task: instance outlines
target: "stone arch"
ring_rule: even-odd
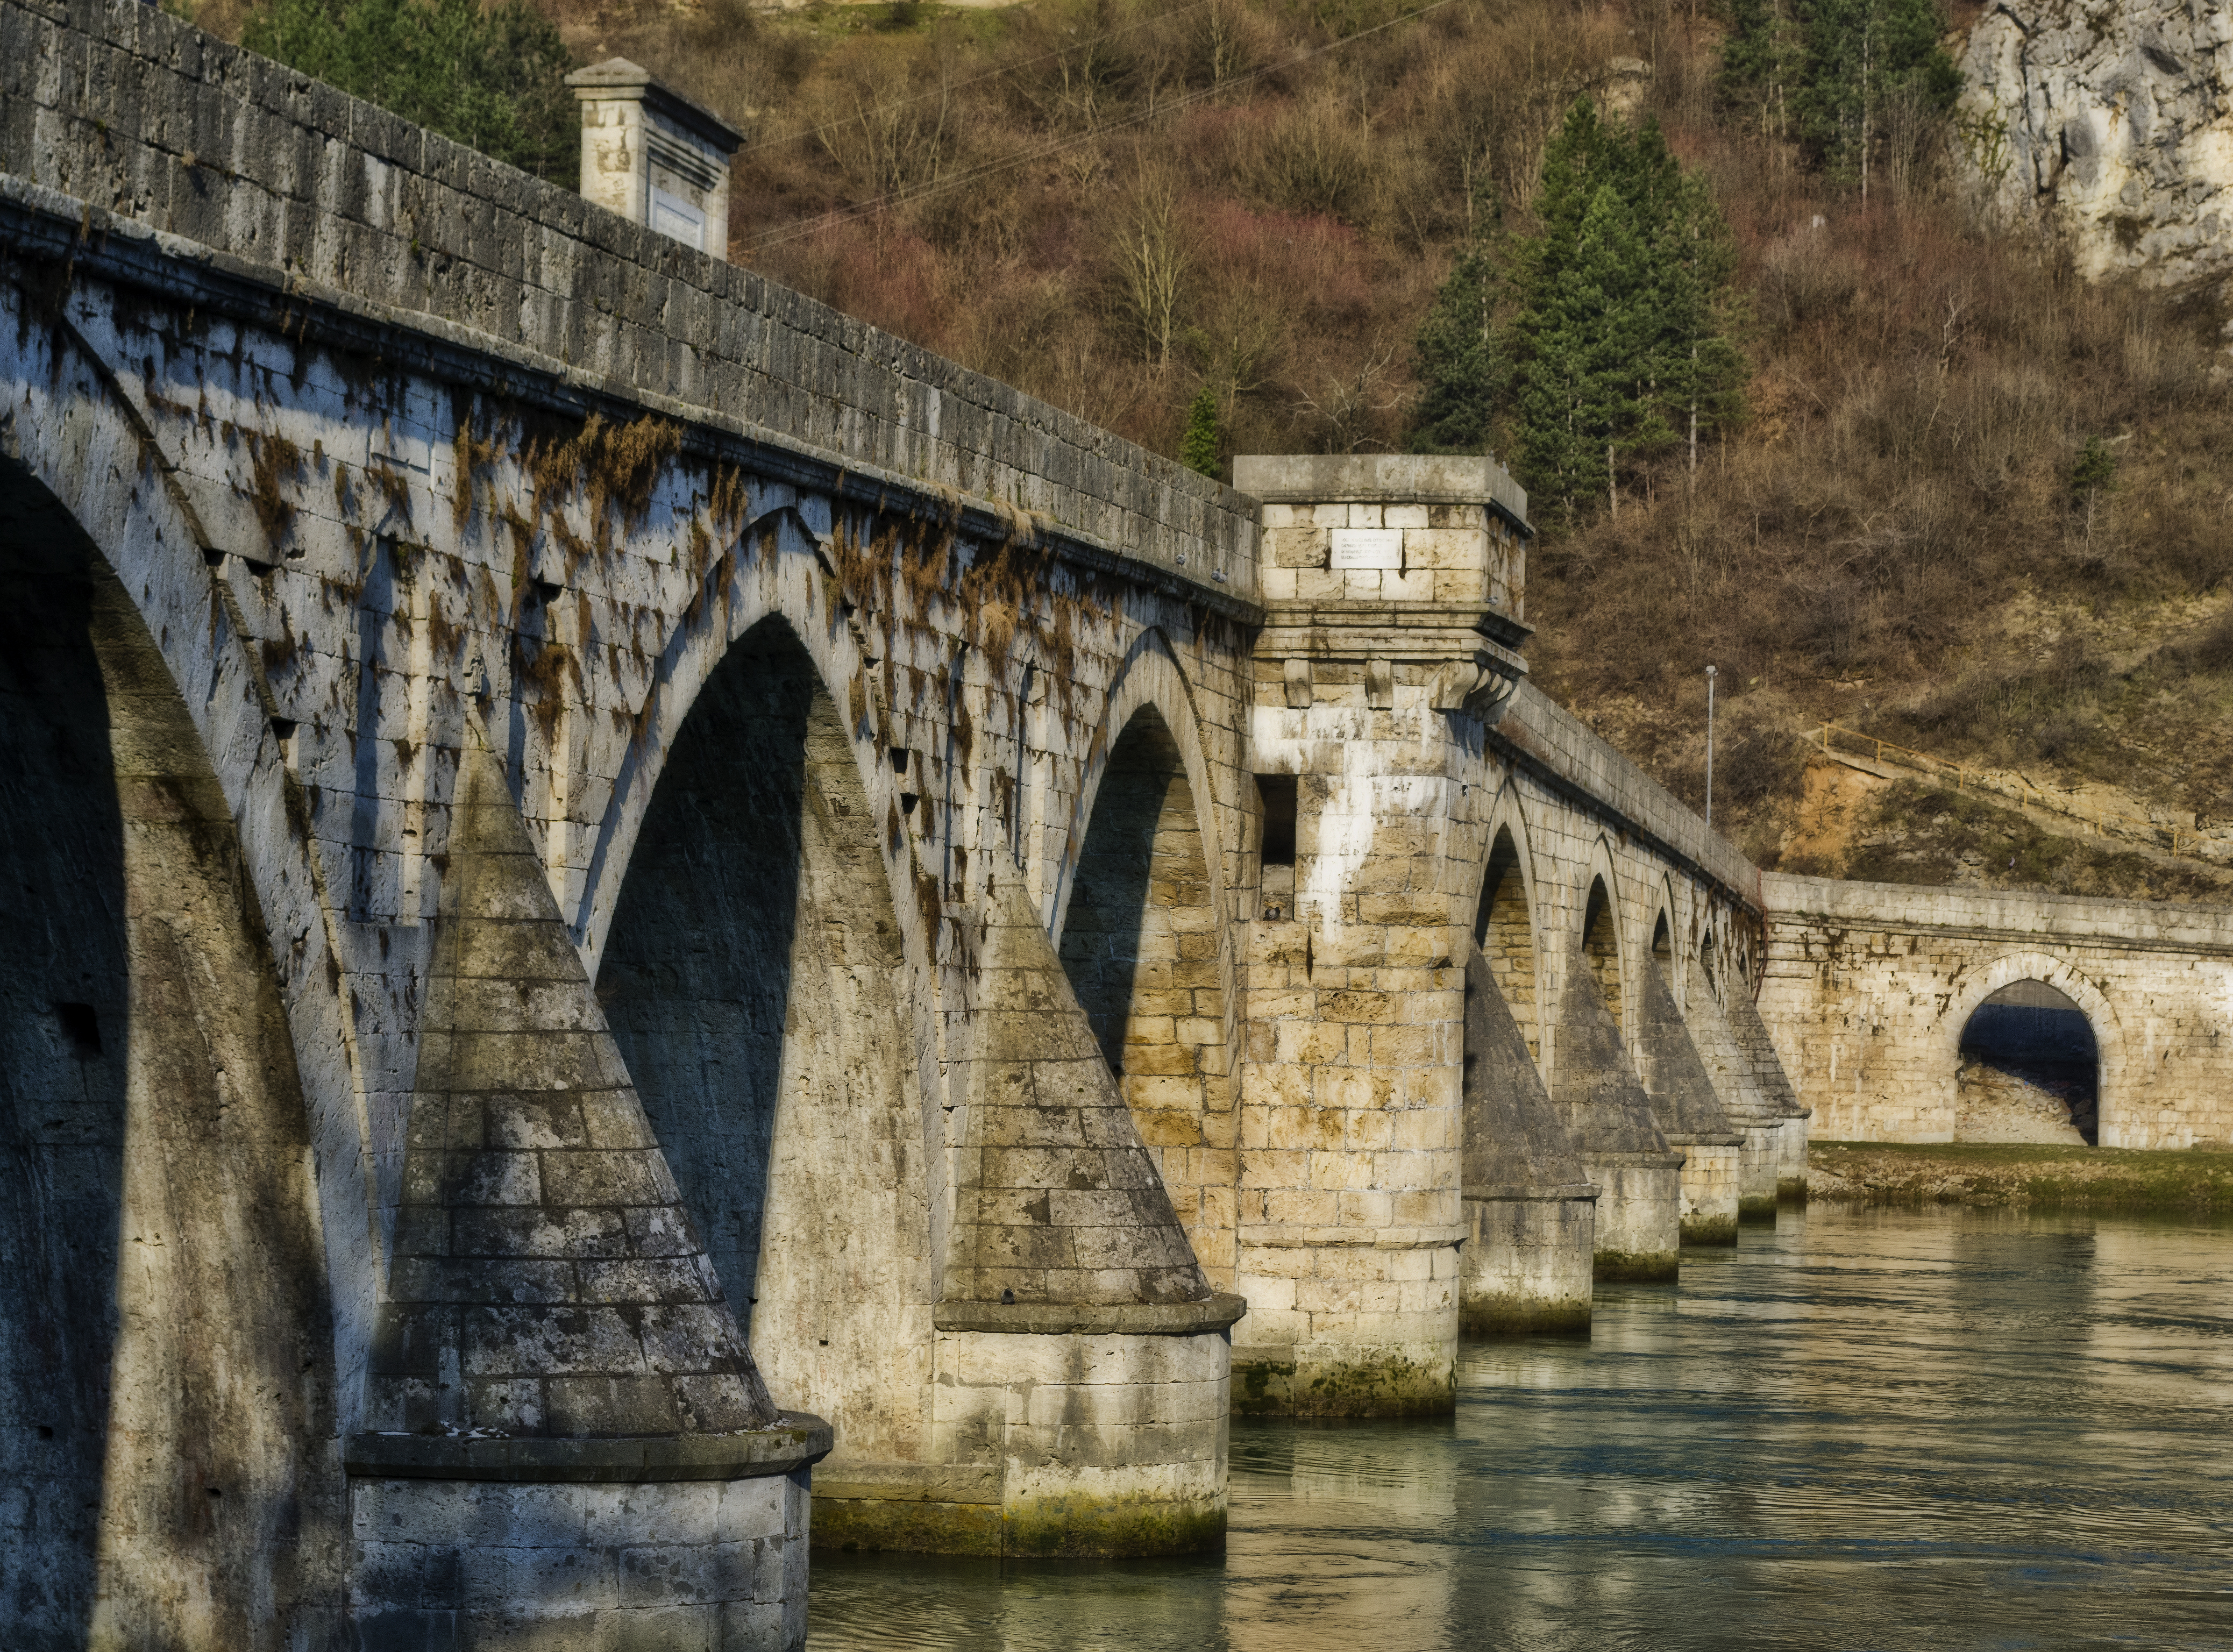
[[[1237,1164],[1232,1069],[1230,996],[1225,991],[1223,919],[1204,808],[1178,737],[1156,702],[1143,694],[1099,766],[1095,806],[1071,875],[1058,953],[1206,1274],[1215,1285],[1229,1285],[1235,1259]]]
[[[1030,885],[1038,894],[1050,933],[1059,939],[1065,927],[1078,858],[1117,742],[1143,708],[1152,708],[1172,738],[1199,816],[1203,853],[1222,950],[1228,912],[1226,864],[1215,790],[1190,686],[1162,631],[1151,626],[1134,640],[1111,686],[1079,779],[1077,796],[1064,834],[1063,860],[1058,867],[1026,867]]]
[[[1632,985],[1629,979],[1633,948],[1625,933],[1620,886],[1608,846],[1601,839],[1587,868],[1577,920],[1580,958],[1585,980],[1576,985],[1592,987],[1602,995],[1624,1038],[1633,1020],[1628,1012]]]
[[[1507,787],[1490,810],[1489,844],[1475,901],[1475,934],[1507,1007],[1540,1069],[1543,1062],[1544,991],[1541,943],[1527,822],[1516,797]]]
[[[1682,906],[1671,876],[1663,873],[1649,917],[1644,953],[1655,960],[1664,974],[1670,990],[1680,1008],[1688,1008],[1687,949],[1682,944],[1683,927],[1680,919]]]
[[[772,618],[787,626],[834,703],[842,707],[869,806],[879,821],[888,821],[908,787],[876,749],[872,725],[878,687],[857,638],[826,598],[815,533],[800,507],[787,505],[762,513],[739,535],[739,556],[714,559],[707,582],[667,634],[598,827],[579,906],[567,914],[592,979],[597,979],[606,940],[643,824],[665,771],[701,696],[735,646]],[[926,931],[911,896],[912,854],[897,855],[887,875],[911,959],[928,966],[937,955],[937,936]],[[918,835],[911,819],[902,841],[911,845]]]
[[[772,614],[745,629],[700,683],[640,822],[600,959],[596,992],[650,1121],[778,1402],[829,1417],[848,1456],[897,1457],[929,1427],[924,1393],[929,1304],[936,1298],[930,1157],[913,1081],[904,934],[886,868],[899,815],[879,816],[864,782],[854,732],[795,628]]]
[[[8,393],[27,422],[0,430],[0,842],[10,868],[0,897],[10,943],[0,972],[0,1477],[23,1498],[1,1551],[0,1643],[284,1645],[342,1605],[346,1493],[338,1458],[335,1326],[309,1110],[266,919],[269,875],[303,869],[236,823],[236,803],[279,794],[245,660],[216,586],[128,421],[65,349],[49,375]],[[212,731],[246,739],[213,764]],[[200,628],[179,637],[178,621],[199,602]],[[56,446],[26,446],[25,433],[63,434]],[[67,416],[39,402],[68,394]]]
[[[1952,1121],[1957,1106],[1956,1081],[1963,1033],[1979,1006],[1995,993],[2023,979],[2041,981],[2072,1001],[2086,1015],[2095,1040],[2099,1063],[2096,1091],[2099,1144],[2119,1146],[2125,1109],[2132,1104],[2132,1079],[2124,1031],[2110,1000],[2095,985],[2062,959],[2041,952],[2022,950],[1997,955],[1977,968],[1963,970],[1952,983],[1930,1037],[1932,1071],[1937,1076],[1944,1118]]]

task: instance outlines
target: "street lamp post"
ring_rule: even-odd
[[[1710,831],[1713,819],[1713,788],[1715,689],[1716,668],[1710,665],[1706,668],[1709,698],[1706,763],[1706,790],[1705,822]]]

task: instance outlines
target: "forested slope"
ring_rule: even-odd
[[[1841,833],[1804,829],[1801,729],[1828,719],[1947,757],[2016,766],[2041,783],[2106,782],[2187,825],[2233,812],[2233,434],[2217,295],[2080,282],[2054,244],[1975,229],[1954,158],[1993,140],[1948,113],[1953,45],[1975,13],[1931,14],[1928,0],[1739,0],[1574,5],[1558,0],[1040,0],[994,11],[906,4],[793,11],[536,0],[578,60],[630,55],[747,128],[731,231],[733,258],[1174,455],[1209,390],[1216,452],[1388,451],[1449,441],[1449,374],[1479,361],[1478,435],[1534,489],[1541,522],[1528,601],[1538,678],[1684,797],[1703,800],[1704,667],[1718,666],[1722,697],[1715,816],[1757,859],[1808,870],[2169,894],[2210,894],[2217,875],[2201,862],[2174,875],[2048,838],[2002,856],[1927,797],[1872,795]],[[1543,302],[1575,291],[1574,245],[1598,183],[1568,203],[1545,173],[1579,102],[1611,133],[1657,131],[1703,215],[1660,214],[1624,183],[1634,261],[1683,236],[1719,237],[1727,257],[1691,309],[1728,371],[1678,395],[1663,339],[1646,380],[1569,396],[1562,419],[1611,413],[1610,466],[1583,485],[1542,457]],[[1639,265],[1631,284],[1663,297],[1673,276]]]

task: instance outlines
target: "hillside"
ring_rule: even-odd
[[[2091,846],[1981,803],[1895,784],[1846,796],[1837,830],[1807,812],[1843,782],[1807,771],[1800,732],[1827,719],[1956,762],[1995,764],[2044,787],[2091,785],[2188,829],[2233,815],[2233,426],[2215,295],[2080,279],[2067,249],[2028,229],[1984,232],[1950,160],[1974,134],[1918,115],[1884,143],[1868,195],[1715,96],[1724,26],[1711,3],[1344,0],[1043,0],[997,10],[903,3],[794,11],[542,0],[580,57],[633,56],[749,129],[737,173],[732,257],[1165,452],[1177,453],[1188,405],[1207,384],[1222,413],[1224,452],[1399,448],[1416,399],[1413,340],[1437,288],[1471,236],[1527,228],[1546,141],[1575,99],[1663,126],[1677,156],[1705,176],[1735,237],[1747,385],[1743,420],[1688,465],[1678,452],[1628,477],[1619,502],[1539,539],[1529,602],[1538,678],[1683,797],[1703,801],[1704,667],[1721,672],[1715,818],[1763,864],[1833,874],[2225,898],[2216,867]],[[1955,46],[1976,9],[1945,19]]]

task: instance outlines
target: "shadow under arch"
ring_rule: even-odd
[[[1162,712],[1149,703],[1134,711],[1110,751],[1072,878],[1058,952],[1064,967],[1204,1272],[1215,1288],[1229,1287],[1236,1259],[1234,1196],[1237,1172],[1227,1008],[1220,954],[1221,923],[1195,792],[1179,744]]]
[[[1497,825],[1484,867],[1474,933],[1505,1004],[1526,1043],[1530,1057],[1540,1064],[1542,1051],[1540,988],[1538,945],[1530,877],[1521,843],[1508,821]]]
[[[770,615],[735,641],[705,681],[674,740],[634,842],[600,961],[596,992],[646,1110],[769,1387],[780,1404],[827,1416],[845,1456],[892,1456],[929,1426],[915,1363],[928,1343],[934,1280],[923,1126],[908,1077],[914,1055],[902,940],[881,840],[843,717],[789,621]]]
[[[1593,875],[1585,903],[1580,939],[1583,959],[1592,984],[1603,997],[1616,1025],[1625,1035],[1629,1030],[1624,1019],[1624,973],[1619,925],[1615,899],[1606,877],[1601,873]]]
[[[342,1607],[344,1498],[336,1442],[333,1317],[311,1168],[310,1127],[277,968],[232,812],[169,667],[122,583],[59,500],[21,465],[0,459],[0,917],[10,942],[0,958],[0,1478],[22,1500],[0,1548],[0,1643],[11,1647],[205,1644],[277,1649]]]
[[[2123,1029],[2111,1002],[2091,981],[2053,954],[2027,950],[1998,955],[1980,968],[1963,974],[1943,1010],[1933,1036],[1933,1067],[1940,1076],[1946,1122],[1957,1131],[1963,1103],[1960,1076],[1966,1039],[1978,1011],[2026,982],[2067,1003],[2085,1023],[2094,1044],[2094,1144],[2120,1146],[2121,1111],[2128,1089]]]
[[[1955,1140],[2098,1145],[2100,1047],[2086,1013],[2066,994],[2041,980],[2027,978],[2001,987],[1979,1004],[1961,1030]]]
[[[1225,869],[1210,773],[1189,684],[1162,631],[1151,627],[1135,639],[1111,686],[1080,783],[1064,842],[1083,850],[1084,834],[1097,810],[1100,794],[1116,756],[1116,746],[1142,710],[1152,709],[1170,737],[1195,801],[1213,906],[1221,918],[1227,910]],[[1059,936],[1066,925],[1069,903],[1075,888],[1075,868],[1058,865],[1047,869],[1053,880],[1050,898],[1042,901],[1051,933]],[[1045,892],[1046,886],[1034,878],[1031,887]]]

